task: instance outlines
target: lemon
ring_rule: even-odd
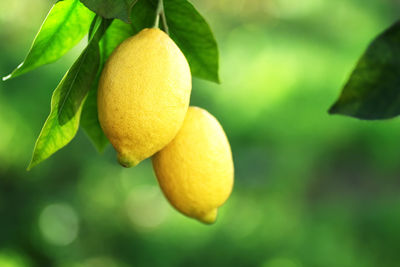
[[[155,173],[164,195],[175,208],[187,216],[195,218],[205,223],[212,223],[216,220],[217,210],[228,198],[232,190],[233,185],[234,169],[230,147],[228,140],[220,124],[213,116],[203,109],[196,107],[189,107],[186,117],[183,124],[176,137],[164,148],[155,155],[152,160]]]
[[[152,28],[143,30],[136,35],[127,39],[118,46],[110,56],[105,65],[100,78],[98,90],[98,113],[101,126],[105,134],[117,152],[120,164],[126,167],[134,166],[144,159],[148,158],[165,146],[174,138],[182,124],[188,108],[191,89],[191,75],[188,63],[182,52],[169,36],[159,29]]]

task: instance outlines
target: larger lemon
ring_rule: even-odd
[[[182,127],[173,141],[154,156],[152,162],[158,180],[163,192],[172,205],[177,209],[186,215],[197,219],[205,223],[211,223],[216,220],[217,210],[228,198],[232,190],[233,184],[234,170],[230,146],[226,136],[221,126],[215,118],[206,111],[197,107],[189,107],[187,114]]]
[[[98,113],[101,126],[105,134],[118,153],[118,159],[121,164],[126,167],[134,166],[144,159],[151,156],[170,142],[176,134],[181,126],[188,108],[191,89],[191,75],[189,66],[183,54],[170,37],[161,30],[153,28],[143,30],[136,35],[126,40],[117,47],[107,61],[101,75],[98,90]]]

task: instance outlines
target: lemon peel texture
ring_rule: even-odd
[[[230,146],[226,136],[221,126],[215,118],[209,113],[203,109],[196,107],[189,107],[186,117],[182,126],[175,138],[164,148],[153,156],[152,160],[153,166],[159,183],[164,194],[171,204],[178,210],[187,216],[195,218],[207,224],[215,222],[217,215],[217,210],[227,199],[231,193],[233,186],[234,168]]]
[[[105,134],[117,152],[120,164],[126,167],[134,166],[144,159],[148,158],[168,144],[174,137],[181,126],[188,108],[191,89],[191,75],[189,66],[185,57],[178,47],[169,36],[159,29],[152,28],[143,30],[136,35],[122,42],[112,53],[105,65],[100,78],[98,90],[98,113],[101,126]]]

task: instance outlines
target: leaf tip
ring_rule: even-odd
[[[32,156],[27,168],[26,167],[26,171],[30,171],[30,170],[44,160],[37,157],[37,142],[39,141],[37,140],[33,151]],[[37,138],[39,139],[41,137]]]
[[[28,172],[36,165],[32,164],[32,161],[31,161],[26,169],[27,173]]]
[[[5,81],[11,78],[12,76],[12,74],[9,74],[9,75],[2,77],[2,81]]]
[[[338,112],[337,106],[336,103],[330,107],[328,111],[328,114],[333,115],[337,114]]]
[[[21,75],[22,74],[26,73],[28,71],[24,68],[22,68],[24,65],[25,61],[21,63],[8,75],[3,77],[2,78],[3,82],[4,81],[8,80],[12,78],[14,78]]]
[[[36,148],[35,148],[31,159],[28,166],[27,165],[26,171],[29,171],[39,163],[40,163],[40,159],[39,162],[36,157]]]

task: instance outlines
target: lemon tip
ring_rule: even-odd
[[[215,223],[217,217],[218,211],[216,207],[215,209],[214,209],[207,213],[202,216],[198,217],[197,219],[202,222],[206,224],[211,224]]]
[[[134,167],[140,163],[140,160],[134,159],[130,158],[132,157],[123,156],[119,154],[118,155],[118,161],[120,165],[126,168]]]

